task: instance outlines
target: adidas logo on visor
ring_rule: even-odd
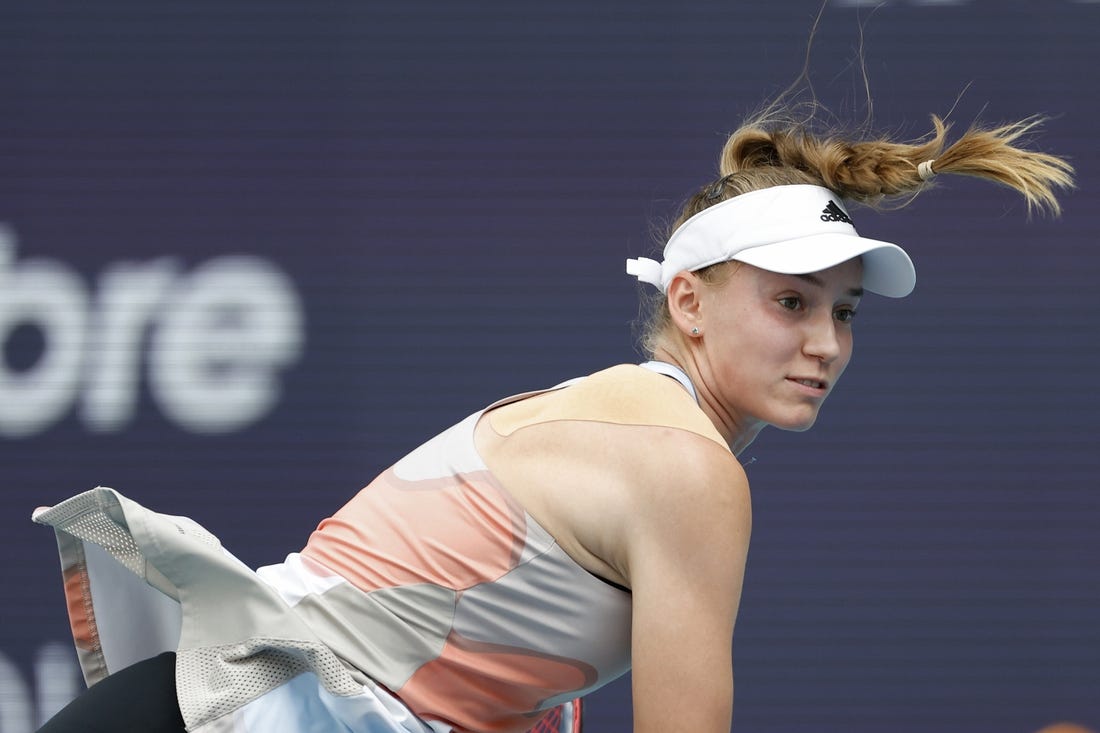
[[[822,211],[821,220],[827,222],[832,221],[834,222],[839,221],[853,226],[853,221],[839,206],[835,201],[830,200],[826,207]]]

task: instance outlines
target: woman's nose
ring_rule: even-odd
[[[808,325],[805,344],[803,350],[807,355],[821,360],[826,363],[830,363],[840,356],[842,350],[841,341],[837,332],[837,324],[831,313],[827,313],[827,317],[814,318]]]

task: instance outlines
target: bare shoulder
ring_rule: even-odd
[[[629,575],[636,576],[639,562],[648,562],[649,556],[674,552],[684,559],[693,558],[699,561],[702,571],[713,566],[703,559],[708,556],[717,560],[716,569],[742,563],[751,529],[751,502],[748,480],[742,467],[733,454],[696,435],[674,430],[666,430],[647,446],[634,446],[631,479],[636,500],[631,510],[631,532],[624,538],[631,565]]]
[[[669,521],[686,528],[693,514],[711,522],[721,513],[739,513],[747,519],[748,493],[743,470],[727,449],[700,435],[683,429],[653,425],[626,425],[587,420],[556,420],[530,425],[505,436],[499,435],[483,421],[478,428],[478,447],[490,469],[524,509],[550,533],[572,558],[591,572],[630,588],[628,561],[629,544],[645,529],[645,535],[663,533],[662,522]]]
[[[748,485],[746,474],[734,455],[726,448],[697,434],[670,427],[651,427],[647,432],[652,433],[640,441],[634,436],[623,436],[624,442],[620,449],[631,456],[633,467],[631,481],[637,488],[640,498],[645,497],[655,506],[678,505],[697,502],[705,505],[730,503],[740,497],[747,497]]]
[[[683,436],[663,435],[658,456],[639,456],[639,474],[636,479],[640,499],[623,544],[623,561],[633,597],[632,654],[633,663],[635,731],[687,730],[710,731],[728,730],[732,706],[733,682],[730,646],[739,606],[751,530],[751,508],[748,483],[742,468],[731,453]]]
[[[496,408],[485,415],[475,434],[478,448],[494,475],[531,516],[542,525],[579,564],[602,577],[629,586],[628,547],[644,529],[645,535],[665,533],[664,521],[689,531],[695,519],[713,522],[721,515],[747,517],[747,485],[741,468],[713,426],[684,389],[673,380],[633,365],[607,369],[568,387]]]

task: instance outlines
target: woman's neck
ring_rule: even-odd
[[[705,375],[706,371],[700,364],[691,349],[679,349],[665,345],[660,345],[653,351],[652,360],[670,363],[685,373],[694,387],[697,403],[726,441],[734,455],[738,455],[753,442],[765,424],[757,421],[746,422],[725,406],[711,387]]]

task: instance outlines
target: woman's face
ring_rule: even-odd
[[[810,275],[781,275],[734,262],[734,272],[722,282],[704,286],[702,293],[702,335],[696,342],[697,356],[716,407],[734,433],[750,437],[765,425],[799,431],[812,427],[820,408],[845,369],[852,354],[852,320],[861,297],[862,264],[858,258]]]

